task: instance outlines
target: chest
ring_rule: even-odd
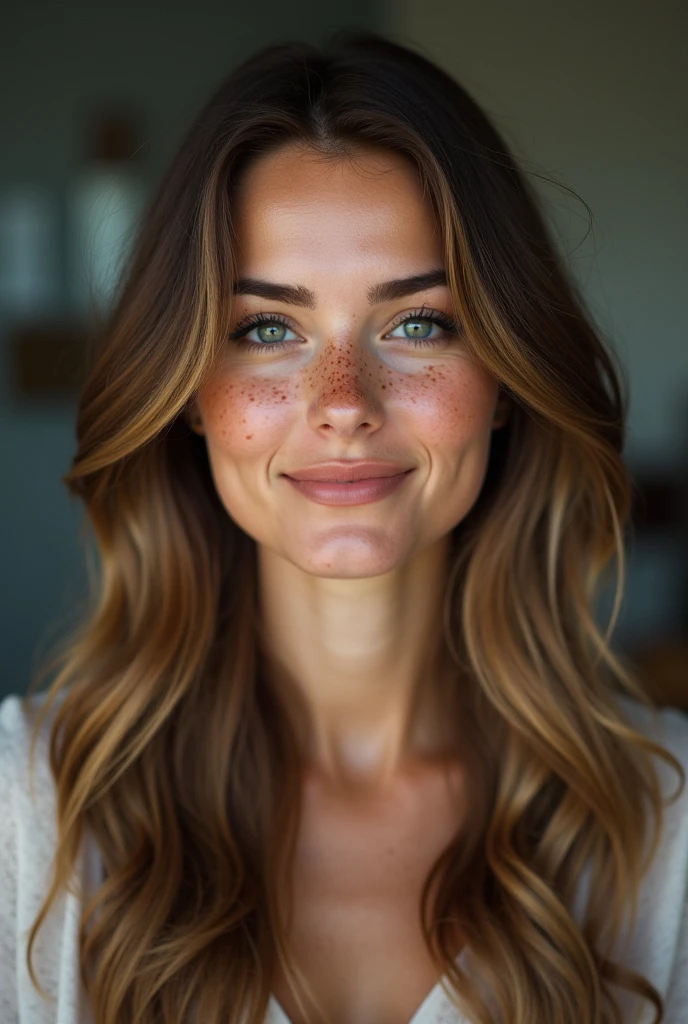
[[[459,830],[465,803],[460,773],[425,775],[376,795],[334,793],[316,784],[306,787],[292,873],[292,912],[288,929],[290,945],[298,965],[333,1024],[406,1024],[436,985],[441,972],[429,954],[421,931],[420,914],[422,888],[434,863]],[[303,1018],[281,971],[273,981],[273,993],[293,1024],[301,1024]]]

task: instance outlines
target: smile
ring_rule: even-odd
[[[414,470],[411,469],[391,476],[366,478],[349,482],[342,482],[307,480],[297,480],[286,475],[285,477],[293,487],[306,497],[319,504],[328,505],[360,505],[380,500],[395,491]]]

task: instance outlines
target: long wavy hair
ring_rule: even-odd
[[[656,708],[643,682],[610,643],[624,589],[624,545],[630,531],[633,481],[621,457],[627,408],[621,363],[595,326],[551,236],[530,183],[488,118],[460,85],[421,54],[374,34],[341,32],[322,48],[292,42],[263,49],[229,74],[197,117],[148,208],[112,308],[96,340],[78,405],[76,454],[63,482],[85,504],[87,535],[95,539],[91,593],[78,622],[32,681],[28,697],[47,673],[55,674],[36,716],[30,756],[49,713],[49,758],[56,785],[58,838],[51,885],[29,935],[26,955],[33,983],[43,992],[31,959],[37,932],[61,889],[68,887],[87,830],[101,851],[104,874],[82,911],[79,966],[97,1024],[262,1023],[276,966],[281,965],[306,1020],[325,1019],[289,948],[287,924],[276,893],[289,872],[298,817],[302,761],[261,630],[255,542],[230,519],[213,486],[204,439],[189,429],[187,414],[231,330],[235,248],[233,199],[238,178],[252,160],[282,144],[301,142],[335,159],[365,145],[396,151],[413,162],[442,234],[450,290],[469,350],[513,400],[509,424],[493,434],[484,487],[471,510],[453,531],[440,641],[453,688],[460,688],[477,737],[469,823],[436,861],[423,890],[418,916],[427,945],[464,1015],[477,1024],[605,1024],[622,1020],[612,983],[664,1010],[654,985],[611,958],[628,907],[634,922],[640,881],[661,841],[664,795],[652,756],[663,758],[686,780],[680,761],[632,726],[623,698]],[[606,630],[597,623],[596,601],[615,578],[615,600]],[[589,900],[579,927],[573,899],[586,864],[590,871]],[[470,950],[470,971],[454,959],[457,924]]]

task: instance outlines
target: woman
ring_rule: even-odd
[[[91,610],[51,669],[59,669],[47,693],[3,702],[2,1021],[240,1022],[605,1024],[641,1011],[675,1024],[687,1013],[685,877],[688,843],[684,769],[688,729],[680,711],[657,708],[596,626],[593,604],[613,555],[622,563],[632,483],[621,457],[625,411],[616,371],[555,251],[528,187],[500,137],[461,87],[419,55],[375,36],[342,36],[324,52],[299,44],[266,48],[233,72],[199,115],[149,210],[130,266],[80,399],[77,454],[64,481],[84,502],[101,557]],[[25,778],[28,758],[35,767],[33,795]]]

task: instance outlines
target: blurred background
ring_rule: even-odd
[[[258,0],[250,4],[216,0],[102,2],[98,0],[6,0],[0,19],[0,469],[1,695],[23,692],[40,660],[73,617],[86,587],[81,508],[60,482],[73,454],[79,351],[93,306],[104,308],[144,206],[197,109],[229,70],[262,44],[297,38],[319,43],[340,27],[371,29],[419,49],[451,72],[485,109],[512,148],[542,198],[544,208],[573,274],[579,279],[598,326],[618,352],[629,381],[630,405],[626,458],[636,484],[633,537],[629,540],[625,595],[614,639],[617,649],[644,670],[660,702],[688,709],[688,314],[686,296],[688,64],[685,60],[688,8],[682,1],[580,0],[575,6],[543,0],[341,0]],[[607,622],[612,594],[601,601],[600,621]]]

